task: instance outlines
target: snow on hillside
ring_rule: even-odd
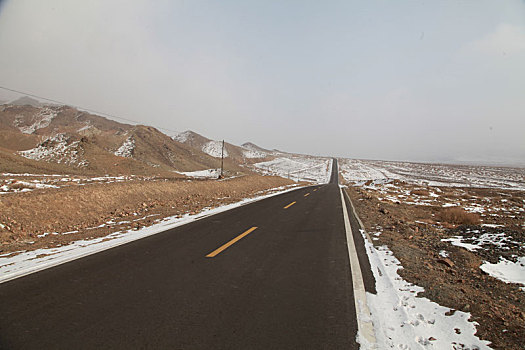
[[[222,153],[222,141],[209,141],[209,142],[204,145],[203,144],[202,151],[205,153],[213,157],[220,158]],[[228,157],[228,153],[225,147],[224,149],[224,157]]]
[[[38,113],[31,118],[32,125],[24,125],[24,116],[18,116],[15,118],[14,125],[19,128],[20,132],[27,134],[33,134],[36,130],[44,128],[49,126],[51,122],[58,114],[56,110],[52,108],[48,107],[43,107],[45,108],[40,109]]]
[[[177,134],[173,136],[172,135],[172,139],[179,142],[184,143],[190,138],[191,133],[192,132],[188,130]]]
[[[81,158],[81,150],[79,141],[71,141],[71,139],[64,134],[57,134],[47,138],[39,145],[35,148],[29,150],[17,152],[23,157],[39,161],[50,161],[62,164],[71,165],[75,165],[79,167],[83,167],[88,165],[87,161]]]
[[[86,131],[94,127],[89,123],[91,122],[86,122],[84,126],[78,129],[77,132],[81,133]]]
[[[401,162],[385,161],[378,161],[347,159],[340,159],[339,165],[342,176],[346,181],[358,183],[370,180],[375,180],[398,179],[409,183],[418,184],[424,184],[432,186],[476,187],[499,188],[506,189],[525,190],[525,169],[514,168],[504,168],[477,166],[466,166]]]
[[[133,156],[133,154],[135,147],[135,141],[132,136],[129,136],[114,154],[117,156],[129,158]]]
[[[331,172],[331,160],[326,158],[322,158],[302,156],[292,156],[290,157],[279,157],[269,161],[257,163],[252,166],[254,170],[260,173],[268,175],[275,175],[299,181],[308,181],[320,183],[329,183]]]
[[[242,146],[243,150],[243,156],[246,158],[264,158],[269,155],[268,154],[258,149],[252,145],[250,144],[246,144]]]

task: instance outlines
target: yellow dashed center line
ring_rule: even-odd
[[[306,197],[310,195],[310,193],[307,193],[303,196]]]
[[[256,227],[252,227],[243,233],[228,242],[215,250],[207,255],[205,256],[208,258],[212,258],[219,254],[226,249],[258,228]]]
[[[296,203],[296,201],[293,202],[285,206],[284,209],[287,209]]]
[[[313,190],[314,192],[317,191],[317,188]]]

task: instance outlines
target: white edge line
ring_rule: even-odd
[[[6,274],[0,277],[0,284],[37,272],[88,256],[129,243],[178,227],[228,211],[269,198],[293,191],[305,188],[317,186],[318,185],[310,185],[291,188],[265,196],[257,197],[249,199],[242,203],[238,202],[231,205],[240,204],[233,207],[217,208],[215,212],[211,213],[204,213],[196,214],[195,217],[190,220],[166,225],[157,231],[152,232],[136,238],[135,239],[120,241],[113,244],[108,244],[77,255],[69,256],[62,258],[57,258],[54,260],[46,263],[42,263],[26,269]]]
[[[347,246],[349,255],[353,286],[355,307],[356,309],[358,328],[358,338],[362,335],[369,344],[376,344],[376,339],[370,311],[367,303],[363,277],[362,275],[358,257],[350,223],[347,209],[343,194],[341,187],[340,190],[344,221],[347,240]]]
[[[359,216],[358,216],[352,201],[347,192],[342,188],[344,194],[348,200],[350,204],[351,209],[354,216],[358,222],[359,226],[363,231],[364,232],[367,239],[372,245],[373,243],[373,242],[369,234],[365,229],[365,227],[361,220]]]

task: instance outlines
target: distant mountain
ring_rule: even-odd
[[[252,163],[256,160],[266,159],[271,154],[252,144],[254,147],[237,146],[227,142],[224,143],[224,153],[222,147],[222,141],[212,140],[205,137],[195,132],[188,130],[173,136],[173,139],[185,144],[197,150],[199,150],[213,157],[218,158],[223,154],[225,159],[229,159],[234,162],[242,164],[247,163]]]
[[[190,130],[170,137],[152,127],[140,125],[129,125],[85,112],[72,107],[46,104],[26,96],[0,106],[0,157],[3,163],[0,169],[8,172],[10,168],[21,169],[25,172],[38,171],[64,173],[88,173],[119,174],[123,173],[148,174],[183,172],[217,168],[221,165],[220,157],[224,154],[224,166],[227,171],[238,172],[249,172],[247,165],[272,159],[274,153],[251,143],[238,146],[225,142],[223,147],[222,141],[212,140]]]
[[[173,139],[152,127],[139,125],[135,126],[121,123],[67,106],[42,105],[34,107],[32,99],[19,99],[17,104],[5,104],[0,109],[0,150],[5,153],[4,159],[8,159],[10,164],[23,164],[24,169],[43,162],[56,165],[50,167],[60,172],[89,173],[125,173],[148,174],[163,172],[202,170],[212,168],[216,168],[220,165],[217,159],[204,152]],[[239,170],[238,164],[227,164],[234,172]],[[50,169],[49,166],[38,166],[39,169]],[[17,157],[31,161],[18,161]],[[4,171],[9,171],[3,167]]]
[[[245,142],[247,143],[242,144],[242,147],[247,150],[246,154],[248,154],[250,158],[263,158],[267,157],[273,153],[272,151],[262,148],[255,144],[250,142]]]
[[[212,140],[209,139],[197,133],[190,130],[187,130],[172,137],[172,139],[196,149],[201,149]]]
[[[40,107],[44,105],[45,104],[43,104],[37,100],[27,96],[23,96],[13,101],[9,102],[9,104],[14,105],[24,106],[25,105],[36,107]]]

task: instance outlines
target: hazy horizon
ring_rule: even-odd
[[[234,144],[252,142],[262,147],[299,153],[365,159],[525,166],[525,3],[521,1],[430,2],[414,1],[356,3],[342,1],[324,2],[273,2],[95,1],[81,4],[63,0],[2,0],[0,6],[0,85],[86,108],[134,120],[140,123],[180,132],[189,129],[213,139],[224,139]],[[0,100],[14,95],[0,90]]]

